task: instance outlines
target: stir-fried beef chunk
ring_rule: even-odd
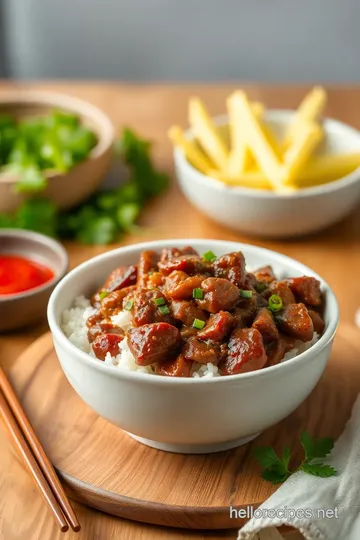
[[[291,304],[284,306],[284,309],[279,312],[276,317],[279,328],[285,333],[302,341],[306,342],[311,340],[313,336],[314,330],[313,322],[305,305],[300,303],[301,304]]]
[[[291,338],[291,337],[284,334],[280,333],[278,339],[266,345],[266,349],[267,359],[266,367],[272,366],[278,364],[284,358],[285,354],[295,348],[296,342],[295,338]]]
[[[246,270],[243,252],[233,252],[218,257],[210,251],[202,257],[191,246],[183,248],[166,248],[160,254],[151,250],[142,252],[138,264],[128,267],[120,267],[112,272],[102,287],[92,298],[92,304],[96,309],[87,320],[88,337],[97,358],[103,361],[108,353],[112,356],[119,354],[119,344],[125,338],[138,366],[150,366],[157,375],[176,377],[190,377],[198,368],[198,364],[213,364],[217,366],[221,375],[240,374],[278,364],[288,352],[299,348],[299,341],[310,342],[315,332],[320,335],[324,330],[325,324],[321,315],[323,300],[319,281],[312,277],[301,277],[277,279],[271,266],[265,266],[252,272]]]
[[[279,337],[279,332],[277,328],[276,324],[272,315],[268,308],[262,307],[258,312],[252,325],[252,327],[257,329],[261,334],[263,338],[264,343],[268,343],[277,340]]]
[[[200,340],[196,337],[190,337],[185,343],[183,350],[183,354],[185,359],[204,364],[208,363],[217,364],[220,358],[220,349],[219,345],[210,341],[204,341]]]
[[[269,285],[268,290],[265,296],[269,297],[274,294],[278,295],[281,298],[283,305],[295,303],[296,301],[293,293],[288,285],[285,281],[272,281]]]
[[[203,297],[195,300],[199,307],[211,313],[216,313],[223,310],[231,310],[236,306],[240,298],[240,293],[238,287],[228,280],[224,278],[206,278],[201,284],[201,289],[204,293]]]
[[[167,299],[159,289],[154,289],[152,290],[136,290],[133,296],[133,321],[136,326],[140,326],[156,322],[165,322],[172,323],[173,319],[171,315],[170,310],[167,304]]]
[[[101,360],[105,360],[105,358],[108,353],[112,356],[116,356],[120,353],[119,346],[124,337],[123,335],[104,333],[97,336],[93,342],[92,345],[93,350],[96,357]]]
[[[285,279],[294,294],[298,302],[301,302],[307,305],[312,306],[320,306],[322,302],[322,295],[320,287],[320,282],[316,278],[303,276],[304,277],[291,278]]]
[[[230,332],[234,324],[234,316],[226,311],[220,311],[217,313],[211,314],[205,326],[198,334],[198,338],[202,340],[223,341]]]
[[[213,263],[214,271],[214,275],[220,278],[224,278],[228,280],[235,285],[240,288],[243,286],[246,278],[245,265],[245,260],[244,255],[240,252],[234,252],[218,257]]]
[[[204,280],[205,279],[204,275],[199,275],[189,276],[185,272],[179,271],[174,271],[165,279],[165,294],[170,298],[174,300],[188,300],[192,299],[194,289],[199,288]]]
[[[205,274],[212,275],[212,266],[210,262],[204,260],[197,256],[191,255],[181,255],[183,256],[173,258],[167,261],[161,262],[161,260],[158,266],[161,272],[166,276],[170,274],[174,271],[181,271],[187,273],[188,275],[201,274]]]
[[[232,334],[228,343],[228,350],[226,359],[219,366],[222,374],[227,375],[243,373],[260,369],[266,365],[267,358],[261,333],[256,328],[237,328]]]
[[[253,273],[257,281],[262,283],[269,284],[277,279],[276,278],[276,277],[271,266],[269,265],[265,266],[258,269],[254,272]]]
[[[155,367],[155,372],[160,375],[175,377],[190,377],[191,372],[192,362],[185,359],[183,355],[181,354],[174,359],[171,359],[164,362],[158,362]]]
[[[153,323],[151,324],[145,324],[139,327],[130,329],[128,333],[128,343],[131,351],[135,358],[136,363],[141,366],[146,366],[158,362],[166,361],[178,351],[181,341],[181,336],[179,331],[176,327],[166,323]]]
[[[209,316],[205,312],[198,307],[194,301],[171,301],[171,311],[174,318],[182,323],[186,326],[192,326],[195,320],[206,321]]]

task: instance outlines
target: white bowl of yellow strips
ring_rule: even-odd
[[[302,102],[297,111],[265,109],[262,104],[250,101],[243,91],[235,91],[227,100],[228,115],[212,119],[200,99],[192,98],[189,103],[189,113],[190,129],[184,134],[178,126],[170,128],[169,135],[174,145],[174,156],[177,175],[183,192],[194,206],[217,222],[243,233],[265,237],[290,237],[317,231],[339,221],[355,208],[360,199],[360,132],[350,126],[335,120],[321,117],[326,104],[326,93],[321,87],[316,87]]]

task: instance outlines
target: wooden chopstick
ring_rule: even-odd
[[[24,437],[19,427],[3,394],[4,393],[0,393],[0,414],[14,441],[42,494],[45,500],[59,525],[62,532],[66,532],[69,528],[66,520],[53,493],[49,487],[33,455],[30,450]]]
[[[78,532],[81,528],[75,513],[59,480],[54,469],[23,410],[21,405],[3,369],[0,366],[0,389],[4,395],[0,395],[0,410],[2,418],[9,429],[30,470],[33,475],[63,532],[69,529],[66,521],[62,521],[65,517],[74,531]],[[46,486],[40,480],[39,471]]]

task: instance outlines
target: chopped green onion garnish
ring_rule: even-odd
[[[252,298],[253,294],[254,293],[250,290],[240,290],[240,297],[243,298],[249,299]]]
[[[100,301],[101,301],[109,295],[109,292],[105,290],[103,292],[102,290],[99,294]]]
[[[156,298],[155,297],[154,302],[156,306],[161,306],[165,304],[166,302],[164,298],[162,297],[158,297],[160,298]]]
[[[203,299],[204,295],[204,291],[200,288],[194,288],[192,292],[192,294],[193,298],[198,299]]]
[[[213,262],[217,258],[215,254],[211,251],[209,251],[205,253],[204,252],[203,256],[202,256],[205,261],[209,262]]]
[[[277,312],[281,310],[283,306],[283,303],[281,297],[275,294],[269,298],[268,305],[269,309],[273,312]]]
[[[195,318],[192,325],[195,328],[200,330],[205,326],[205,322],[199,319]]]
[[[159,307],[159,311],[160,311],[162,315],[165,315],[170,313],[170,311],[169,307],[165,305],[166,306],[161,306]]]
[[[259,293],[263,292],[266,288],[266,284],[263,282],[259,282],[257,283],[256,283],[254,287],[257,292]]]
[[[134,302],[133,300],[129,300],[125,303],[124,308],[124,309],[130,311],[132,309]]]

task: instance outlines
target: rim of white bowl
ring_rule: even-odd
[[[360,182],[360,166],[349,174],[335,180],[316,186],[299,189],[298,191],[286,193],[276,193],[270,190],[264,190],[246,187],[228,185],[210,176],[204,174],[197,169],[187,160],[183,151],[180,147],[174,146],[174,153],[175,160],[179,165],[192,174],[197,181],[206,187],[211,187],[220,191],[226,191],[243,196],[247,196],[269,199],[286,199],[303,198],[320,195],[341,189],[355,183]],[[359,141],[359,153],[360,151],[360,131],[349,125],[333,118],[324,118],[323,123],[326,129],[326,124],[331,124],[336,128],[346,129],[351,137],[356,137]],[[288,109],[268,109],[265,114],[270,120],[272,116],[278,116],[288,117],[293,115],[296,111]],[[228,119],[227,115],[213,117],[214,123],[220,126],[226,123]],[[192,130],[190,129],[185,132],[186,137],[192,138]]]
[[[107,372],[117,377],[134,381],[155,384],[191,385],[204,384],[228,384],[232,381],[248,381],[258,377],[271,377],[282,371],[290,370],[294,366],[317,355],[334,338],[339,322],[339,307],[335,296],[332,290],[325,280],[310,268],[296,260],[283,254],[264,248],[248,244],[223,240],[213,240],[197,238],[180,238],[167,240],[137,243],[106,252],[84,262],[69,272],[57,285],[51,295],[49,300],[47,314],[49,325],[55,339],[67,352],[78,360],[101,372]],[[70,341],[65,335],[56,319],[55,310],[57,299],[70,280],[75,276],[80,276],[84,270],[91,271],[91,266],[96,266],[99,261],[104,261],[119,255],[137,252],[147,249],[159,249],[176,245],[192,245],[196,247],[197,243],[206,244],[214,250],[224,244],[232,246],[238,250],[245,249],[249,252],[261,252],[264,256],[269,255],[281,264],[282,261],[295,266],[304,274],[308,273],[321,281],[322,289],[326,294],[326,298],[330,297],[334,307],[334,313],[324,333],[315,344],[305,351],[293,358],[274,366],[247,373],[209,378],[204,377],[196,378],[175,378],[151,374],[147,374],[134,371],[121,370],[111,364],[106,364],[91,356],[74,345]]]

